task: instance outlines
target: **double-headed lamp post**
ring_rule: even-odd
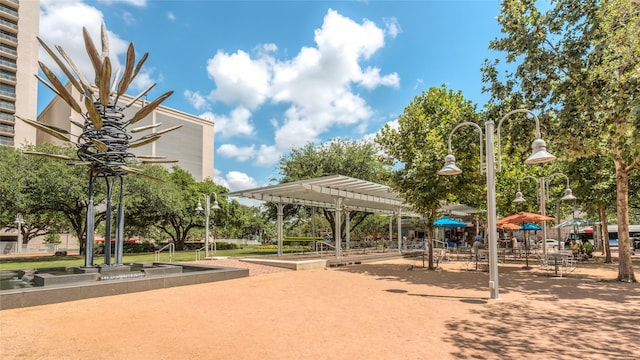
[[[21,253],[22,247],[22,242],[23,242],[21,230],[22,224],[26,223],[25,222],[22,214],[21,213],[17,213],[17,214],[14,221],[17,225],[18,232],[17,239],[17,246],[16,253]]]
[[[211,210],[219,210],[220,208],[217,199],[217,193],[213,193],[208,195],[201,194],[205,200],[205,205],[204,210],[200,201],[198,202],[195,211],[204,211],[205,219],[205,259],[209,258],[209,227]],[[211,196],[215,197],[214,198],[213,206],[211,206]]]
[[[539,181],[540,211],[541,216],[546,216],[546,202],[549,192],[547,183],[545,177],[536,178],[528,175],[518,181],[518,190],[515,198],[512,202],[521,203],[526,201],[521,191],[520,185],[522,181],[528,178]],[[559,200],[564,201],[576,200],[569,185],[569,179],[564,173],[555,173],[548,176],[549,181],[556,176],[563,176],[566,180],[566,187],[564,191],[564,196]],[[546,242],[547,238],[547,232],[546,221],[543,221],[542,232],[543,230],[543,253],[545,260],[547,256],[547,246]],[[559,244],[558,249],[560,251],[560,243],[561,239],[557,239]]]
[[[495,300],[499,300],[499,292],[497,254],[497,230],[496,223],[497,219],[495,177],[497,172],[501,171],[501,159],[500,130],[502,122],[511,115],[517,113],[526,113],[532,116],[536,125],[536,138],[531,145],[532,149],[532,154],[523,162],[526,164],[534,164],[545,163],[554,160],[555,157],[546,151],[546,142],[541,138],[540,131],[539,121],[537,117],[532,111],[525,109],[518,109],[509,112],[502,117],[497,126],[498,154],[496,169],[496,161],[494,145],[494,121],[490,120],[486,121],[484,134],[485,138],[485,144],[486,168],[483,170],[482,151],[482,130],[479,125],[472,122],[464,122],[457,125],[451,132],[448,139],[448,154],[445,158],[445,164],[442,169],[437,173],[440,175],[456,175],[463,172],[455,163],[455,158],[452,151],[451,141],[453,133],[459,128],[466,125],[473,126],[479,129],[480,133],[481,152],[480,155],[480,172],[486,171],[487,191],[487,215],[489,250],[489,285],[490,295],[489,299]]]

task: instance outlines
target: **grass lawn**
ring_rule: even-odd
[[[0,270],[8,270],[31,269],[59,267],[71,267],[84,265],[84,255],[59,257],[57,256],[50,255],[39,257],[25,257],[19,258],[15,257],[0,259]],[[273,254],[277,254],[277,249],[261,249],[253,247],[246,247],[242,249],[226,250],[217,250],[214,256],[243,257]],[[123,254],[123,263],[144,262],[151,262],[155,260],[155,253],[142,253],[138,254]],[[188,262],[195,261],[196,257],[195,251],[176,251],[174,254],[173,262]],[[161,252],[159,261],[164,262],[169,262],[169,252]],[[102,255],[94,255],[94,263],[99,264],[104,263]],[[204,252],[201,252],[201,258],[204,258]]]

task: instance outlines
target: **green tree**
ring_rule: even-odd
[[[482,72],[492,94],[492,101],[525,103],[554,113],[556,141],[560,141],[571,158],[596,155],[614,164],[616,179],[616,203],[620,245],[618,280],[636,282],[629,247],[629,176],[639,168],[640,139],[637,135],[640,122],[640,2],[624,0],[553,0],[549,10],[544,13],[539,11],[534,0],[504,0],[498,18],[504,37],[491,41],[490,48],[505,53],[507,63],[513,63],[502,72],[499,61],[486,61]]]
[[[217,195],[229,191],[221,186],[217,185],[209,179],[201,182],[196,182],[192,175],[188,172],[174,165],[169,175],[168,180],[171,184],[171,196],[165,198],[166,202],[161,213],[162,217],[160,221],[156,225],[162,232],[170,237],[178,249],[182,249],[187,238],[191,230],[203,227],[205,223],[204,215],[196,210],[196,205],[199,201],[203,207],[205,204],[203,194],[207,196],[214,193]],[[218,203],[222,210],[211,210],[210,215],[210,225],[222,222],[221,218],[228,213],[228,204],[225,198],[217,196]],[[215,198],[212,195],[211,200],[212,207]]]
[[[87,190],[87,168],[83,166],[68,166],[66,162],[59,159],[22,154],[22,151],[3,147],[0,162],[0,191],[2,198],[0,204],[0,212],[4,223],[18,212],[22,213],[25,219],[25,224],[23,228],[23,238],[26,243],[35,236],[47,234],[51,228],[58,229],[67,229],[70,225],[79,239],[83,239],[85,235],[85,225]],[[74,150],[70,147],[60,147],[49,143],[36,146],[28,146],[23,150],[69,156],[73,156]],[[80,241],[82,251],[84,251],[84,242]]]
[[[151,229],[167,218],[179,206],[182,196],[179,188],[170,180],[171,176],[167,169],[159,165],[141,165],[140,167],[146,175],[150,176],[161,181],[151,181],[147,178],[135,176],[129,176],[125,178],[125,219],[126,217],[125,230],[126,236],[141,235],[148,237]]]
[[[447,141],[450,133],[457,124],[463,121],[479,123],[479,117],[470,101],[465,100],[461,92],[455,92],[443,86],[431,88],[420,96],[416,96],[399,117],[397,129],[388,125],[382,128],[375,141],[382,146],[388,165],[393,165],[395,170],[389,175],[389,183],[425,218],[429,241],[433,245],[433,222],[438,218],[438,211],[443,201],[462,200],[472,206],[478,206],[482,200],[484,182],[479,171],[480,136],[477,128],[465,127],[455,133],[455,148],[464,150],[458,152],[457,166],[467,170],[458,176],[438,176],[437,172],[442,168],[444,158],[447,154]],[[429,269],[433,269],[433,246],[429,246]]]
[[[366,141],[356,141],[344,139],[334,139],[324,144],[318,145],[310,143],[301,148],[293,149],[280,159],[280,173],[282,177],[279,183],[284,183],[330,175],[342,175],[378,183],[384,181],[384,176],[390,170],[379,160],[378,149],[375,143]],[[350,218],[350,227],[353,232],[371,213],[352,210]],[[287,205],[285,209],[285,218],[299,217],[303,216],[300,212],[301,206]],[[323,214],[329,223],[333,233],[335,234],[334,212],[323,208]],[[269,210],[271,218],[275,218],[275,209],[272,205]],[[345,232],[341,236],[346,237]],[[342,228],[344,229],[344,218]]]

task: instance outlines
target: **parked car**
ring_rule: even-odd
[[[559,244],[558,240],[552,239],[546,239],[546,246],[547,250],[551,250],[556,251],[559,249]]]

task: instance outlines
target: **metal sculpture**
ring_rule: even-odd
[[[137,156],[129,150],[158,140],[162,134],[178,129],[181,125],[148,134],[134,140],[131,134],[155,128],[161,124],[139,127],[129,131],[129,126],[143,119],[148,115],[174,92],[169,91],[143,106],[129,119],[125,118],[124,110],[134,104],[154,87],[155,83],[148,87],[124,106],[118,104],[118,100],[126,91],[141,69],[148,56],[147,52],[135,64],[135,49],[133,43],[129,43],[124,71],[120,77],[120,69],[113,76],[109,51],[109,42],[106,28],[103,22],[101,29],[101,54],[97,49],[87,30],[83,26],[83,36],[86,50],[94,70],[95,76],[93,83],[88,82],[74,62],[60,46],[54,46],[65,62],[41,39],[37,38],[42,47],[55,62],[68,79],[72,86],[80,92],[86,110],[84,112],[80,105],[53,72],[40,61],[39,66],[47,80],[37,75],[38,79],[85,119],[83,124],[70,120],[73,124],[83,129],[76,142],[71,141],[69,131],[36,121],[17,117],[21,120],[59,139],[75,145],[78,159],[60,155],[29,151],[23,151],[28,154],[70,160],[72,165],[84,165],[89,167],[89,183],[86,219],[85,267],[93,266],[95,220],[94,215],[94,189],[95,181],[100,178],[105,179],[107,186],[106,220],[104,265],[111,265],[111,234],[113,186],[117,183],[119,200],[115,223],[115,265],[122,265],[124,229],[124,210],[123,206],[124,186],[123,175],[131,174],[154,179],[143,174],[141,170],[131,167],[131,163],[162,163],[177,162],[154,156]]]

